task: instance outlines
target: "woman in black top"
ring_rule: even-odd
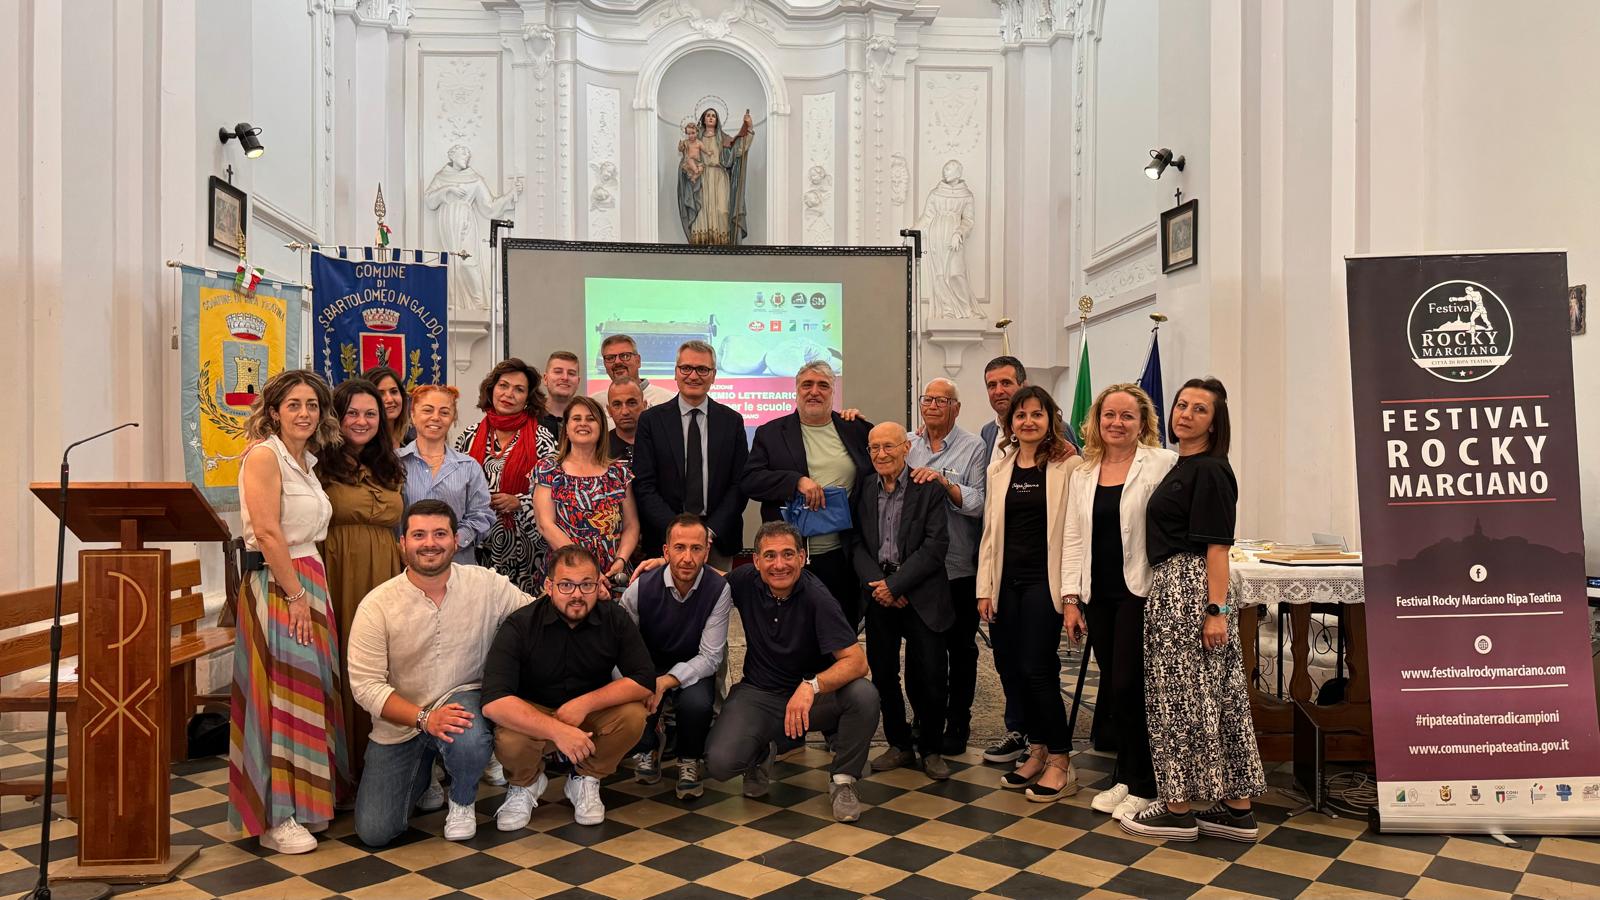
[[[1062,416],[1054,400],[1041,388],[1029,385],[1013,395],[1006,418],[1006,451],[989,466],[984,530],[980,545],[977,587],[980,618],[990,623],[996,665],[1008,695],[1022,699],[1024,723],[1031,742],[1028,754],[1016,771],[1002,775],[1001,786],[1025,790],[1028,799],[1046,803],[1075,793],[1079,786],[1070,761],[1071,737],[1061,693],[1059,648],[1062,629],[1060,573],[1061,543],[1071,475],[1080,462],[1062,430]]]
[[[1171,435],[1179,444],[1179,460],[1156,489],[1147,507],[1147,549],[1154,576],[1145,616],[1146,708],[1159,801],[1120,822],[1132,834],[1178,840],[1196,840],[1200,833],[1253,842],[1259,833],[1251,809],[1251,798],[1267,790],[1248,700],[1236,611],[1228,606],[1229,554],[1234,535],[1237,482],[1227,460],[1229,424],[1225,387],[1214,378],[1192,379],[1180,389],[1169,417]],[[1196,802],[1208,805],[1197,812],[1190,807]]]

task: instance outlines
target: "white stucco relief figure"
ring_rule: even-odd
[[[424,206],[432,215],[437,248],[452,254],[449,270],[449,294],[452,308],[483,311],[489,309],[487,275],[488,250],[487,238],[490,219],[508,217],[523,189],[522,178],[515,179],[512,189],[496,197],[480,173],[471,167],[471,150],[464,145],[454,145],[448,152],[448,161],[433,177],[424,194]],[[472,255],[465,259],[456,256],[461,250]]]
[[[983,318],[973,295],[967,275],[966,242],[974,227],[975,197],[963,178],[963,168],[960,162],[952,159],[943,165],[941,181],[929,193],[917,226],[923,233],[925,244],[925,277],[931,293],[933,315],[938,318],[962,319]]]

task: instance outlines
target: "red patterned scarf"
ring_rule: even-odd
[[[491,412],[486,415],[469,446],[468,453],[482,465],[490,457],[489,442],[491,433],[495,431],[517,433],[514,445],[504,463],[499,479],[498,492],[517,495],[528,494],[531,482],[531,474],[538,460],[537,439],[537,422],[524,411],[510,415],[503,415]]]

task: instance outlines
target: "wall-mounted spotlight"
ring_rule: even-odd
[[[1169,165],[1181,172],[1185,166],[1185,157],[1180,155],[1175,157],[1173,151],[1167,148],[1162,148],[1158,150],[1153,149],[1148,152],[1152,160],[1144,169],[1145,175],[1152,180],[1158,180]]]
[[[260,127],[252,127],[249,123],[240,122],[232,129],[225,127],[219,128],[219,140],[225,145],[232,139],[238,139],[247,158],[254,159],[263,155],[264,149],[258,137],[261,131]]]

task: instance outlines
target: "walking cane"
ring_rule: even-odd
[[[1073,696],[1072,709],[1069,718],[1069,746],[1075,732],[1075,727],[1089,663],[1090,648],[1085,639],[1082,651],[1083,656],[1077,679],[1076,687]]]

